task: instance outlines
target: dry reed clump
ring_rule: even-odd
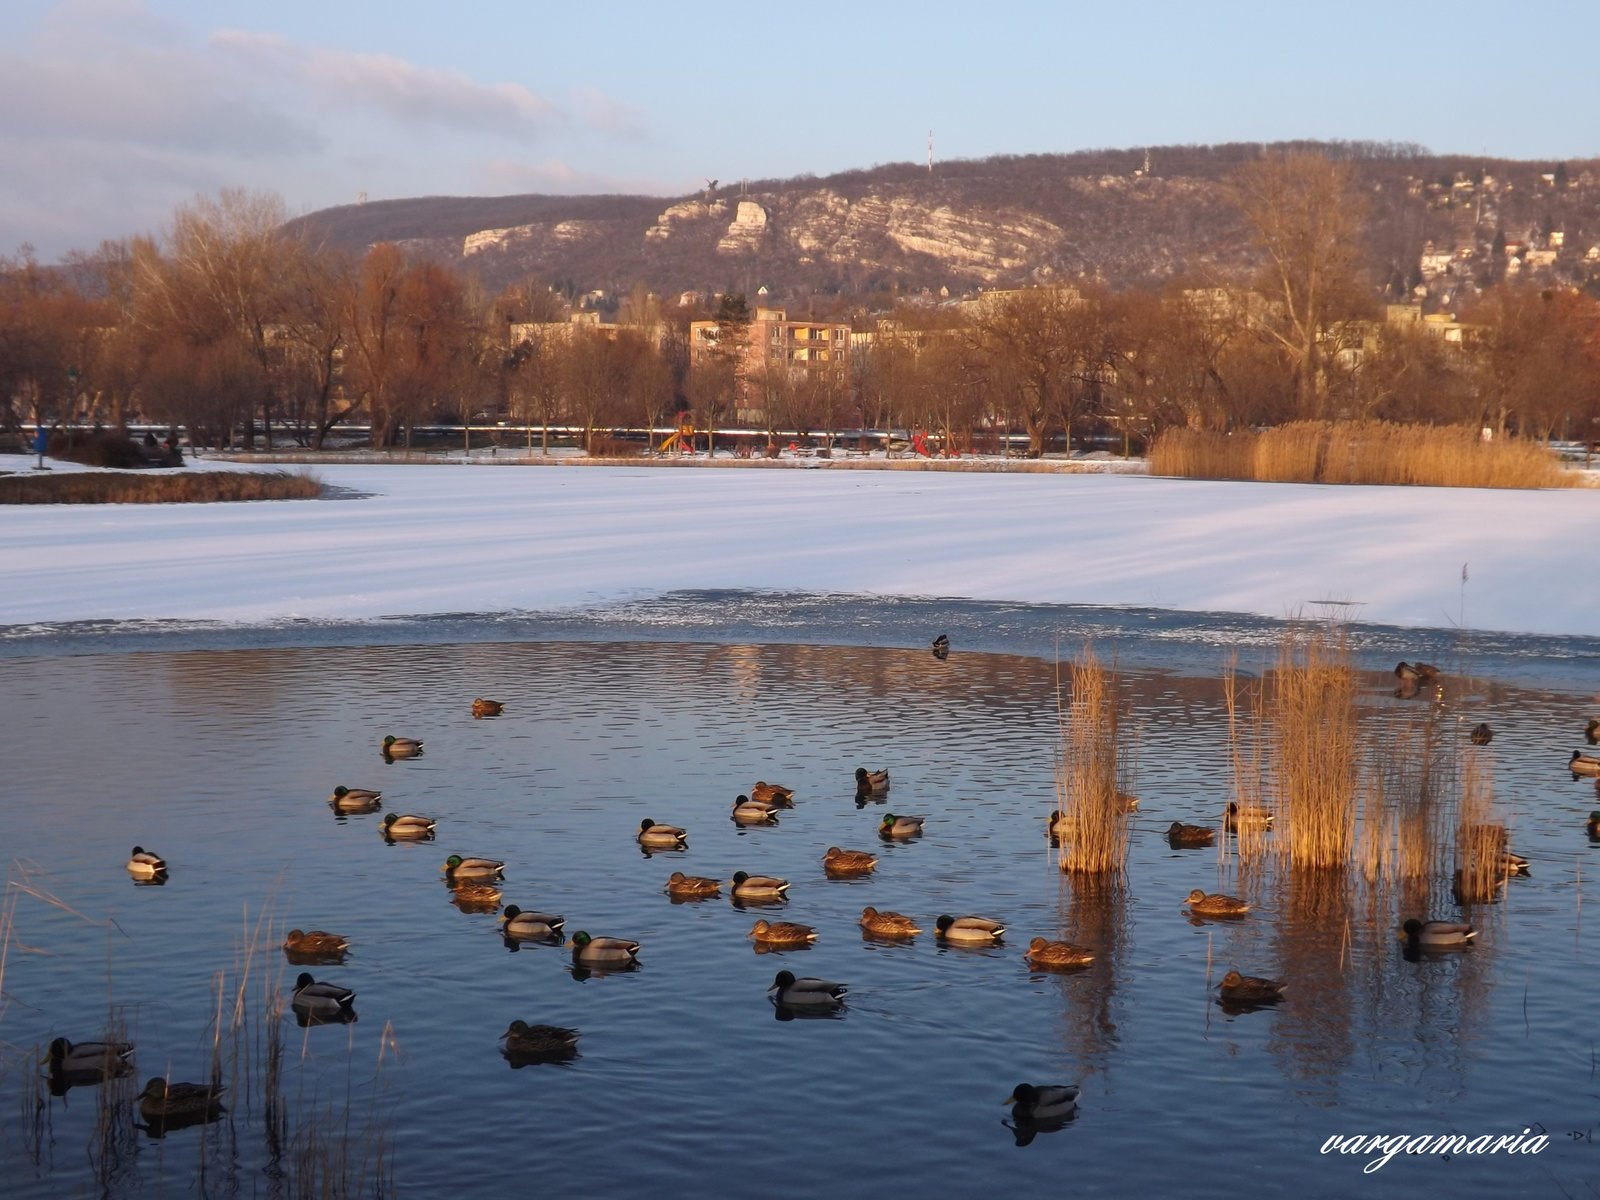
[[[1506,827],[1496,819],[1492,774],[1481,751],[1473,747],[1466,752],[1462,763],[1455,835],[1455,858],[1454,891],[1460,904],[1492,903],[1499,898],[1499,891],[1510,875],[1504,856],[1508,848]]]
[[[1071,704],[1062,720],[1062,756],[1057,775],[1058,810],[1070,835],[1063,837],[1059,863],[1068,872],[1120,876],[1124,868],[1128,845],[1128,810],[1121,796],[1131,788],[1132,749],[1127,745],[1122,721],[1120,677],[1100,666],[1091,647],[1071,667]]]
[[[1562,469],[1559,458],[1544,445],[1529,440],[1509,439],[1485,442],[1476,429],[1458,426],[1403,425],[1379,421],[1329,422],[1303,421],[1278,426],[1259,434],[1242,430],[1227,434],[1183,428],[1164,430],[1150,450],[1151,474],[1198,478],[1291,482],[1511,488],[1576,487],[1577,476]]]
[[[1450,740],[1442,736],[1437,715],[1431,711],[1419,718],[1411,713],[1385,724],[1366,738],[1366,761],[1360,805],[1360,831],[1356,857],[1367,883],[1401,881],[1426,883],[1444,870],[1450,838],[1447,818],[1453,807],[1457,782]]]
[[[1317,627],[1288,629],[1281,640],[1267,703],[1272,786],[1286,835],[1278,845],[1293,866],[1320,869],[1343,868],[1350,862],[1355,840],[1361,750],[1356,709],[1357,677],[1343,632],[1334,635]]]
[[[1224,672],[1224,692],[1229,723],[1229,746],[1232,772],[1230,798],[1234,819],[1224,819],[1224,832],[1234,834],[1233,845],[1241,865],[1262,859],[1268,847],[1272,824],[1265,798],[1264,748],[1266,743],[1262,690],[1259,684],[1247,691],[1248,709],[1241,714],[1237,687],[1237,654],[1230,653]],[[1229,843],[1226,835],[1219,843],[1219,853],[1226,862]]]
[[[137,475],[86,473],[0,476],[0,504],[185,503],[319,498],[323,487],[316,475],[281,472],[230,472],[212,471],[179,474]]]

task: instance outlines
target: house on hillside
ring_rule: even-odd
[[[764,392],[824,376],[829,383],[845,390],[849,387],[852,335],[850,323],[790,320],[784,308],[758,306],[738,345],[723,345],[723,328],[715,321],[697,321],[690,324],[690,362],[701,362],[720,355],[730,357],[737,366],[740,419],[756,425],[765,422],[764,402],[755,403]]]

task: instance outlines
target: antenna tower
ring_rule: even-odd
[[[933,171],[933,131],[930,130],[928,136],[928,171],[931,177]]]

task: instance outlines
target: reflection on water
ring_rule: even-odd
[[[67,907],[20,899],[0,1036],[13,1047],[100,1035],[110,1010],[126,1018],[141,1077],[203,1078],[223,1002],[214,975],[235,970],[265,905],[276,922],[349,938],[334,981],[360,993],[360,1012],[282,1010],[284,1061],[315,1082],[370,1078],[382,1046],[404,1049],[384,1075],[397,1184],[414,1195],[444,1194],[470,1176],[486,1194],[516,1194],[527,1178],[518,1155],[484,1155],[485,1125],[550,1130],[553,1145],[602,1145],[620,1126],[651,1153],[590,1155],[578,1194],[978,1194],[1076,1184],[1108,1194],[1234,1195],[1243,1176],[1265,1192],[1399,1195],[1424,1186],[1518,1194],[1593,1173],[1587,1143],[1569,1140],[1531,1161],[1392,1162],[1376,1177],[1316,1152],[1333,1133],[1585,1129],[1593,1118],[1586,947],[1578,903],[1594,789],[1565,772],[1600,674],[1574,685],[1570,656],[1543,682],[1526,654],[1515,676],[1448,680],[1443,702],[1395,701],[1387,669],[1367,676],[1368,702],[1399,714],[1390,787],[1406,796],[1393,837],[1400,861],[1434,823],[1431,747],[1491,722],[1497,800],[1532,873],[1468,915],[1482,932],[1467,952],[1409,957],[1394,931],[1407,916],[1452,918],[1459,912],[1439,871],[1293,875],[1228,857],[1227,846],[1175,850],[1164,835],[1174,820],[1220,828],[1230,775],[1220,671],[1194,673],[1206,643],[1188,644],[1184,671],[1123,670],[1141,736],[1139,794],[1125,881],[1063,877],[1047,844],[1056,754],[1056,672],[1048,661],[970,652],[979,636],[950,620],[956,650],[940,662],[920,631],[913,648],[615,642],[322,646],[9,658],[0,665],[6,844]],[[132,1089],[123,1078],[20,1105],[36,1069],[10,1054],[0,1109],[10,1196],[193,1191],[201,1165],[265,1195],[272,1122],[232,1100],[216,1125],[162,1131],[166,1154],[125,1135]],[[530,912],[565,913],[568,929],[641,942],[638,967],[585,966],[562,941],[508,941],[494,916],[508,899]],[[783,900],[695,900],[667,891],[674,870],[727,884],[737,870],[789,880]],[[1007,1116],[1000,1104],[1019,1078],[1083,1085],[1077,1110],[1044,1122]],[[842,1008],[770,1004],[767,988],[785,967],[850,988]],[[1021,953],[1035,935],[1089,946],[1097,958],[1075,974],[1032,973]],[[1217,982],[1230,969],[1289,982],[1276,1007],[1218,1006]],[[732,801],[765,779],[796,789],[775,826],[731,822]],[[932,932],[939,914],[990,916],[1008,927],[997,946],[949,945]],[[1242,895],[1254,906],[1243,920],[1190,923],[1179,909],[1192,888]],[[511,1020],[582,1032],[582,1053],[504,1048]],[[131,888],[123,865],[132,844],[157,845],[172,867],[164,888]],[[756,918],[810,925],[815,943],[770,954],[747,937]],[[504,881],[444,881],[439,864],[451,854],[504,860]],[[438,822],[431,844],[380,837],[382,813],[424,813]],[[919,936],[863,937],[866,906],[912,917]],[[688,830],[685,848],[655,854],[636,839],[643,818]],[[338,783],[384,790],[381,810],[328,813]],[[394,729],[426,740],[427,755],[381,764],[372,749]],[[870,874],[829,876],[827,847],[872,850]],[[856,804],[859,765],[892,772],[885,803]],[[926,817],[921,837],[875,837],[885,813]],[[309,958],[241,984],[258,1006]],[[772,1099],[761,1120],[742,1120],[738,1097],[754,1087]],[[472,697],[502,699],[502,716],[475,721]]]

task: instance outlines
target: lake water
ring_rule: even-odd
[[[1533,872],[1475,917],[1483,931],[1470,953],[1407,962],[1391,932],[1401,915],[1453,917],[1447,886],[1400,898],[1347,886],[1221,876],[1216,850],[1173,851],[1161,834],[1173,819],[1217,825],[1230,779],[1220,671],[1230,641],[1249,670],[1271,625],[1123,631],[1118,652],[1141,740],[1132,849],[1123,887],[1074,890],[1045,841],[1057,741],[1055,679],[1043,618],[1014,617],[1031,656],[958,650],[944,663],[920,649],[831,644],[822,610],[787,625],[785,643],[742,641],[699,611],[695,621],[658,621],[645,639],[609,627],[578,641],[372,637],[364,647],[275,634],[49,632],[9,639],[0,666],[0,785],[11,874],[73,909],[17,893],[0,1034],[11,1051],[0,1108],[7,1196],[278,1194],[284,1187],[248,1077],[219,1125],[124,1137],[110,1166],[96,1151],[97,1088],[75,1088],[28,1114],[22,1052],[59,1035],[87,1041],[116,1013],[137,1045],[137,1077],[206,1078],[221,974],[230,1006],[246,937],[259,921],[339,932],[353,943],[344,965],[305,968],[356,990],[356,1023],[303,1029],[284,1017],[285,1089],[299,1107],[384,1130],[396,1194],[568,1195],[971,1196],[1006,1190],[1221,1195],[1581,1194],[1599,1175],[1593,943],[1579,900],[1600,864],[1582,829],[1596,789],[1564,771],[1600,686],[1593,645],[1499,639],[1471,647],[1472,678],[1451,681],[1443,725],[1457,741],[1476,720],[1491,722],[1497,799]],[[493,917],[457,908],[439,870],[451,852],[505,860],[504,902],[565,914],[568,929],[641,941],[638,971],[582,978],[564,948],[504,945]],[[746,936],[761,911],[718,900],[674,905],[662,889],[672,870],[727,879],[738,869],[792,881],[779,915],[819,930],[810,950],[760,955]],[[1372,1176],[1361,1159],[1318,1153],[1332,1134],[1514,1134],[1528,1127],[1552,1137],[1541,1155],[1396,1158]],[[1079,1115],[1063,1128],[1018,1137],[1002,1104],[1017,1082],[1082,1084]],[[835,1020],[780,1020],[765,990],[783,968],[848,983],[849,1001]],[[581,1028],[576,1060],[511,1069],[496,1041],[513,1018]],[[336,817],[327,796],[336,784],[383,789],[385,810],[436,817],[435,842],[387,845],[376,814]],[[1229,966],[1290,981],[1279,1008],[1230,1015],[1209,988]],[[1002,948],[958,951],[935,943],[932,920],[941,913],[991,915],[1009,926]],[[1031,936],[1072,936],[1101,955],[1087,972],[1032,974],[1020,955]],[[771,828],[738,828],[727,809],[758,778],[793,786],[797,802]],[[1178,911],[1188,890],[1242,887],[1260,906],[1246,921],[1194,925]],[[900,945],[866,940],[856,923],[867,904],[916,916],[927,932]],[[828,880],[819,861],[830,844],[880,853],[877,872],[858,881]],[[642,817],[687,827],[687,852],[645,856],[633,838]],[[135,842],[171,863],[165,886],[136,887],[122,867]],[[874,832],[884,810],[927,816],[924,837],[886,846]],[[888,802],[857,807],[851,774],[858,764],[892,771]],[[385,764],[376,749],[385,732],[426,739],[423,758]],[[249,995],[298,973],[275,951],[256,960]],[[1368,700],[1392,710],[1392,678],[1372,672]],[[506,701],[502,718],[473,720],[475,695]],[[1370,633],[1370,667],[1403,638]],[[944,612],[946,626],[975,629],[982,615]],[[898,636],[910,627],[904,610],[881,617]],[[696,640],[661,640],[690,623]]]

